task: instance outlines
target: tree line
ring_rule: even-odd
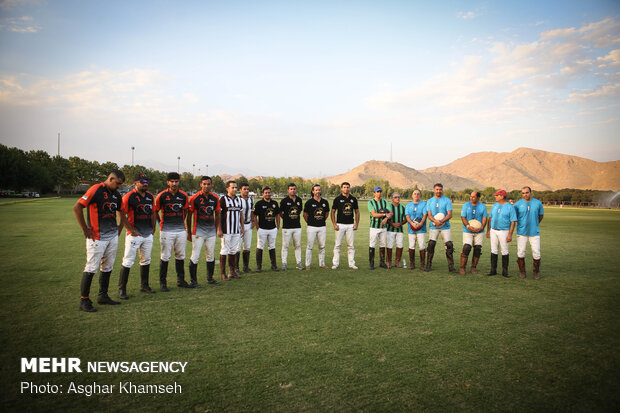
[[[134,176],[139,173],[145,173],[150,179],[149,187],[153,193],[167,188],[166,179],[168,171],[161,171],[139,165],[119,165],[113,162],[100,163],[73,156],[68,158],[53,156],[42,150],[24,151],[18,148],[10,147],[0,144],[0,189],[18,191],[34,191],[44,194],[56,193],[57,195],[82,193],[86,187],[98,182],[102,182],[113,169],[121,170],[127,178],[127,186],[131,185]],[[259,194],[264,186],[270,186],[274,193],[283,195],[287,193],[288,184],[293,182],[297,185],[299,195],[309,195],[314,184],[321,185],[323,195],[327,197],[337,196],[340,192],[340,184],[331,184],[325,179],[313,180],[296,177],[277,177],[249,178],[243,177],[236,179],[238,183],[247,182],[251,190]],[[535,196],[543,202],[586,203],[596,203],[608,198],[612,191],[569,189],[562,189],[554,191],[535,191]],[[399,191],[402,201],[410,199],[414,190],[420,188],[393,188],[387,180],[371,179],[360,185],[351,187],[351,193],[357,197],[372,197],[375,186],[382,186],[385,197]],[[470,193],[474,190],[479,190],[485,202],[494,202],[493,194],[498,188],[488,187],[483,189],[475,188],[467,188],[460,191],[444,188],[444,195],[455,201],[468,201]],[[200,177],[184,171],[181,175],[181,190],[194,191],[199,188]],[[212,176],[214,192],[225,193],[225,182],[220,175]],[[508,192],[508,198],[516,200],[521,199],[520,189]],[[430,199],[433,195],[432,190],[420,189],[423,199]]]

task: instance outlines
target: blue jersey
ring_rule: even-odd
[[[517,234],[524,236],[540,236],[539,225],[539,216],[544,214],[543,204],[538,199],[533,198],[528,202],[522,199],[515,203],[515,207],[518,221],[517,226]]]
[[[447,216],[448,211],[452,211],[452,204],[450,199],[444,196],[440,198],[434,197],[426,201],[427,207],[427,211],[430,211],[433,216],[440,212]],[[450,229],[450,221],[445,222],[439,229],[435,227],[432,221],[430,221],[430,230],[436,229],[443,230]]]
[[[406,206],[405,210],[405,214],[414,222],[418,217],[421,221],[427,213],[426,202],[421,200],[417,203],[411,202]],[[414,231],[408,223],[408,233],[413,234],[419,234],[427,232],[426,225],[426,220],[422,227],[418,231]]]
[[[487,216],[487,210],[486,205],[480,202],[475,206],[470,202],[468,202],[463,205],[461,213],[461,217],[465,217],[467,221],[473,220],[474,219],[480,221],[482,224],[482,218]],[[468,233],[472,233],[466,228],[463,224],[463,232]]]
[[[491,210],[490,216],[491,220],[491,229],[500,230],[509,230],[510,228],[511,222],[516,222],[517,218],[516,211],[514,206],[508,202],[502,205],[499,202],[494,204]]]

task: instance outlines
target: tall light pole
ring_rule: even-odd
[[[180,156],[177,157],[178,162],[178,166],[177,171],[180,175]]]
[[[208,163],[206,166],[206,170],[205,175],[208,175]]]
[[[197,165],[193,164],[193,170],[192,175],[195,176],[195,166]]]
[[[135,147],[133,146],[131,147],[132,153],[132,168],[134,165],[134,157]]]
[[[60,158],[60,131],[58,134],[58,155]]]

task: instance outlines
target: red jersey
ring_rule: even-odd
[[[141,236],[146,237],[150,236],[153,232],[152,222],[151,219],[153,213],[153,207],[155,198],[152,193],[146,191],[144,196],[142,196],[135,188],[123,196],[122,201],[121,210],[127,214],[129,222],[137,232],[139,232]],[[129,230],[126,235],[130,235]]]
[[[189,201],[189,210],[192,215],[192,226],[191,230],[193,235],[197,235],[206,237],[215,235],[215,212],[221,210],[219,203],[219,199],[216,194],[210,192],[205,194],[201,191],[192,196]]]
[[[121,208],[121,194],[117,191],[109,191],[103,182],[91,186],[78,202],[87,209],[87,225],[92,231],[96,240],[108,240],[114,238],[118,233],[118,227],[116,219],[116,212]]]
[[[154,208],[155,212],[162,210],[162,214],[160,224],[160,231],[177,232],[185,231],[184,211],[188,209],[188,197],[186,193],[180,190],[173,194],[168,189],[159,193],[155,200]]]

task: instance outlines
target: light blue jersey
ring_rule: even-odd
[[[533,198],[528,202],[522,199],[515,203],[515,207],[518,221],[517,226],[517,234],[524,236],[540,236],[539,225],[539,216],[544,214],[543,204],[537,199]]]
[[[447,216],[448,212],[453,210],[451,200],[444,196],[440,198],[433,197],[426,202],[427,206],[427,211],[430,211],[433,216],[440,212]],[[444,225],[437,229],[430,220],[430,230],[436,229],[443,230],[450,229],[450,221],[445,222]]]
[[[417,203],[411,202],[406,206],[405,213],[414,222],[418,217],[421,221],[423,219],[427,212],[426,202],[421,200]],[[413,234],[419,234],[427,232],[426,225],[426,220],[423,225],[418,231],[414,231],[408,223],[408,233]]]
[[[500,230],[509,230],[510,228],[511,222],[516,222],[517,218],[516,211],[514,206],[508,202],[502,205],[499,202],[494,204],[491,210],[490,216],[491,220],[491,229]]]
[[[482,224],[482,218],[487,216],[487,209],[486,205],[480,202],[475,206],[470,202],[468,202],[463,205],[461,213],[461,217],[465,217],[467,221],[473,220],[474,219],[480,221]],[[463,224],[463,232],[468,233],[472,233],[466,228]]]

